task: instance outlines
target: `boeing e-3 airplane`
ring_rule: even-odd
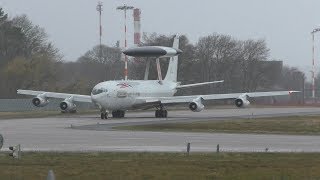
[[[198,113],[204,109],[203,101],[210,100],[233,99],[237,107],[246,107],[250,105],[249,98],[268,96],[289,95],[294,92],[299,92],[297,91],[283,91],[261,92],[238,93],[182,96],[174,96],[178,89],[197,86],[214,83],[220,83],[224,81],[219,81],[182,85],[177,80],[178,60],[178,56],[182,51],[178,49],[179,47],[179,37],[176,36],[174,40],[172,48],[159,46],[139,47],[126,50],[122,53],[132,56],[145,56],[170,57],[167,73],[164,79],[156,80],[131,80],[107,81],[97,84],[93,89],[90,95],[84,95],[50,92],[26,90],[17,90],[18,94],[30,95],[35,96],[32,100],[33,105],[37,107],[43,107],[49,103],[49,98],[54,98],[65,99],[59,104],[62,111],[70,112],[76,110],[75,102],[86,102],[93,103],[98,106],[101,112],[101,119],[108,119],[108,112],[111,111],[114,118],[121,118],[125,116],[125,111],[136,109],[147,109],[156,108],[155,117],[160,118],[168,117],[166,107],[170,105],[187,104],[190,110]]]

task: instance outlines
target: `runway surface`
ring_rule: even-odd
[[[282,152],[320,152],[320,136],[271,135],[237,134],[209,133],[160,132],[144,132],[122,131],[113,130],[112,127],[118,126],[129,125],[157,123],[168,123],[184,122],[204,120],[214,120],[247,118],[268,117],[294,115],[307,115],[320,114],[320,108],[249,108],[247,109],[224,109],[206,110],[200,113],[196,113],[189,111],[169,111],[169,118],[165,119],[154,118],[154,112],[145,112],[127,113],[125,119],[116,119],[100,120],[98,115],[74,115],[70,117],[55,117],[31,119],[20,119],[0,120],[0,133],[5,137],[5,142],[2,151],[7,150],[10,145],[21,144],[23,151],[150,151],[173,152],[182,152],[186,150],[186,143],[191,142],[191,151],[206,152],[215,151],[218,143],[222,151],[238,151],[242,152],[263,151],[267,148],[271,151]]]

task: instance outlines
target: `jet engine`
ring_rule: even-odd
[[[66,98],[65,100],[60,103],[60,108],[62,111],[60,112],[68,112],[72,113],[76,112],[76,106],[73,101],[73,99],[71,96],[70,98]]]
[[[189,104],[189,109],[194,112],[199,112],[203,110],[204,108],[204,106],[202,102],[203,100],[203,98],[199,97],[195,99]]]
[[[250,105],[250,101],[247,100],[248,96],[247,98],[247,95],[241,95],[240,97],[235,100],[235,105],[240,108],[244,108],[249,106]]]
[[[39,95],[32,99],[32,104],[37,107],[42,107],[46,106],[49,102],[45,96],[41,94],[42,95]]]

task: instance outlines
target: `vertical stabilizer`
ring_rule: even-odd
[[[177,82],[177,78],[178,62],[178,56],[173,56],[175,57],[171,57],[170,60],[168,68],[167,73],[164,80],[166,81],[170,81]],[[173,42],[173,46],[171,47],[178,49],[179,49],[179,37],[180,36],[176,35]]]

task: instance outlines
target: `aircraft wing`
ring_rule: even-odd
[[[184,85],[180,85],[175,88],[179,88],[178,89],[180,88],[193,87],[205,85],[211,84],[222,83],[224,82],[224,80],[220,80],[220,81],[204,82],[202,83],[190,84]]]
[[[195,99],[200,97],[204,100],[216,100],[231,99],[235,99],[241,97],[253,97],[251,98],[258,97],[274,96],[287,95],[291,95],[289,94],[300,92],[298,91],[273,91],[269,92],[259,92],[241,93],[221,94],[200,95],[183,96],[163,97],[153,97],[141,98],[144,99],[145,103],[160,102],[165,105],[175,104],[182,103],[189,103],[193,101]]]
[[[45,96],[47,98],[53,98],[64,99],[68,98],[73,97],[73,101],[81,102],[85,102],[92,103],[91,98],[91,96],[87,95],[71,94],[63,93],[49,92],[41,91],[23,90],[20,89],[16,91],[18,92],[16,93],[26,95],[30,95],[34,96],[41,95]]]

